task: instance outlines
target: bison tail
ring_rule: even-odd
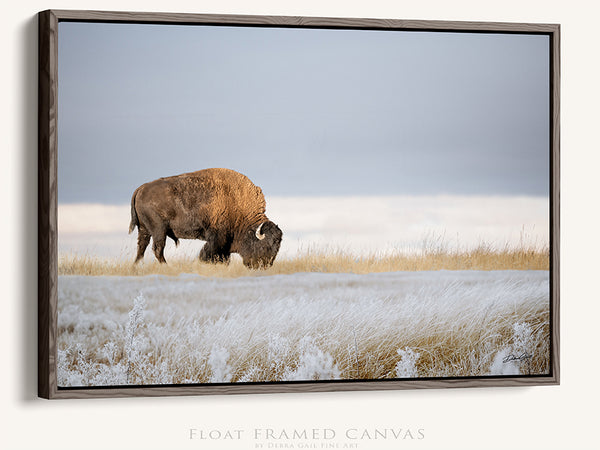
[[[139,222],[135,206],[135,201],[138,191],[139,187],[134,193],[131,200],[131,220],[129,228],[129,234],[131,234],[134,230],[137,225],[139,228]]]

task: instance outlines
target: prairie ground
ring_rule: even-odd
[[[210,264],[202,263],[192,256],[168,259],[168,264],[159,264],[150,251],[146,252],[145,259],[139,265],[133,265],[131,258],[115,257],[105,258],[72,254],[60,255],[58,263],[58,275],[80,275],[143,276],[152,274],[171,275],[190,273],[213,277],[266,276],[307,272],[332,273],[351,273],[360,274],[401,271],[472,270],[549,270],[549,249],[530,246],[508,246],[498,249],[486,244],[481,244],[470,249],[450,249],[441,243],[434,243],[416,252],[407,252],[393,251],[386,253],[358,254],[340,249],[307,249],[292,257],[278,256],[273,266],[265,270],[251,271],[244,267],[239,257],[233,254],[231,264]]]
[[[392,262],[340,260],[304,259],[302,267],[316,267],[312,272],[343,271],[349,273],[286,273],[299,271],[292,261],[279,260],[271,270],[250,272],[239,263],[210,268],[220,276],[199,275],[208,268],[192,262],[193,273],[170,276],[143,274],[156,266],[151,264],[132,269],[130,264],[118,268],[97,264],[75,266],[61,262],[58,310],[58,386],[104,386],[138,384],[234,383],[266,381],[482,376],[547,373],[549,369],[549,277],[548,270],[447,270],[416,271],[418,267],[482,267],[475,255],[457,262],[448,257],[423,261],[401,260],[408,270],[389,272]],[[535,263],[520,255],[508,255],[512,267],[516,262],[530,269]],[[105,276],[126,269],[139,276]],[[534,262],[544,266],[541,254]],[[87,275],[66,275],[81,272]]]

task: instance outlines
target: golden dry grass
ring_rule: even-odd
[[[354,273],[358,274],[401,271],[458,270],[549,270],[549,248],[521,247],[497,249],[484,244],[473,249],[467,250],[450,250],[443,247],[412,253],[395,252],[385,255],[377,254],[358,256],[340,249],[307,249],[295,257],[277,259],[272,267],[265,270],[249,270],[244,266],[239,258],[233,258],[229,264],[212,264],[202,263],[195,259],[170,259],[167,264],[159,264],[151,254],[147,254],[144,261],[136,266],[129,260],[114,258],[102,258],[94,256],[66,255],[59,255],[58,268],[59,275],[80,275],[141,276],[155,274],[174,276],[183,273],[192,273],[205,276],[231,278],[243,276],[259,276],[305,272],[338,273]]]

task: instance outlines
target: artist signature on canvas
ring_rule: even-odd
[[[534,356],[525,352],[520,355],[509,354],[509,355],[505,357],[502,361],[503,363],[507,363],[511,361],[522,361],[530,359]]]

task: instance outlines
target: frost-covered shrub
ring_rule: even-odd
[[[90,385],[93,381],[100,369],[100,364],[94,360],[92,357],[80,342],[63,350],[58,349],[57,372],[57,380],[59,386],[83,386]]]
[[[128,315],[129,320],[126,328],[125,351],[127,357],[130,361],[136,358],[136,354],[139,350],[138,345],[140,341],[138,336],[136,336],[136,331],[140,328],[144,321],[144,310],[146,306],[146,300],[141,292],[134,300],[133,306]]]
[[[77,358],[72,358],[73,348],[63,350],[58,350],[57,367],[57,382],[59,386],[80,386],[84,385],[84,377],[79,369],[73,371],[72,367],[77,367]]]
[[[528,374],[530,370],[531,359],[533,355],[533,331],[530,325],[526,322],[517,322],[512,327],[513,331],[510,345],[502,348],[495,356],[490,369],[490,375],[511,375]]]
[[[146,300],[141,292],[134,300],[133,306],[128,315],[128,322],[126,327],[125,348],[125,353],[127,360],[127,383],[131,382],[135,378],[136,372],[143,376],[143,369],[145,356],[143,350],[144,342],[144,338],[138,331],[144,323],[144,312],[146,305]]]
[[[400,357],[400,359],[396,365],[396,378],[413,378],[418,377],[418,372],[416,366],[416,364],[421,354],[407,347],[403,349],[398,349],[397,352]]]
[[[123,363],[119,363],[115,364],[99,364],[97,372],[89,384],[99,386],[122,385],[127,383],[127,366]]]
[[[513,342],[512,347],[514,352],[520,356],[526,355],[530,355],[532,351],[533,336],[532,328],[528,323],[524,322],[518,322],[513,325]]]
[[[298,349],[299,353],[298,360],[298,366],[294,369],[288,368],[282,380],[289,381],[332,379],[339,379],[341,372],[335,363],[333,358],[330,354],[323,351],[316,345],[313,338],[305,337],[300,340]]]
[[[229,355],[229,351],[225,348],[221,346],[215,345],[211,350],[208,360],[208,365],[210,366],[211,372],[210,383],[226,383],[231,381],[232,376],[230,368],[228,364]]]
[[[103,356],[107,359],[108,363],[112,366],[115,365],[117,353],[118,351],[118,347],[116,343],[112,341],[108,341],[110,342],[105,343],[102,349]]]

